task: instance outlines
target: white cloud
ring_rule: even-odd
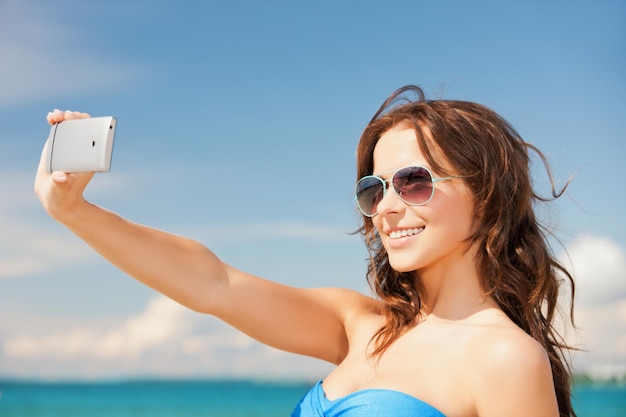
[[[624,364],[626,364],[626,256],[623,248],[607,238],[582,234],[567,249],[569,260],[566,255],[562,255],[563,263],[571,265],[576,283],[575,318],[579,329],[577,334],[569,333],[569,340],[585,351],[572,353],[575,368],[580,371],[605,374],[612,369],[614,373],[624,372]]]
[[[576,300],[577,305],[586,306],[600,306],[618,301],[626,297],[626,255],[623,249],[614,242],[607,238],[588,235],[581,235],[567,250],[574,270],[578,293]]]
[[[284,238],[293,238],[317,241],[347,241],[348,236],[344,230],[339,230],[335,228],[322,225],[297,223],[278,223],[276,224],[261,224],[255,227],[261,235],[266,236]]]
[[[91,49],[83,39],[85,34],[71,30],[67,22],[62,19],[72,12],[53,3],[9,0],[0,2],[0,68],[0,107],[13,106],[30,101],[60,94],[79,93],[109,89],[116,84],[126,82],[137,74],[137,70],[110,60],[111,54],[104,53],[100,48]]]
[[[183,307],[164,297],[160,296],[151,300],[146,309],[139,315],[130,318],[117,328],[103,332],[94,330],[90,328],[82,329],[76,329],[66,333],[54,333],[44,336],[20,336],[9,339],[4,346],[4,352],[10,358],[24,358],[33,359],[44,358],[65,360],[69,358],[103,358],[126,357],[136,358],[153,348],[174,340],[189,331],[191,324],[188,316],[192,313]]]
[[[196,228],[188,230],[188,235],[204,242],[208,242],[210,247],[212,243],[237,242],[244,238],[248,241],[257,238],[264,240],[271,239],[280,239],[295,240],[315,242],[338,242],[353,243],[355,238],[340,228],[319,224],[296,222],[262,222],[255,224],[251,224],[235,227],[224,227]]]
[[[329,370],[329,366],[318,361],[284,353],[264,346],[213,318],[192,312],[164,296],[158,295],[149,302],[145,310],[111,328],[80,327],[61,330],[51,329],[48,334],[25,334],[7,337],[3,345],[3,355],[0,359],[3,374],[27,377],[41,377],[44,371],[48,377],[88,377],[121,376],[133,374],[188,376],[217,375],[270,377],[317,378]]]

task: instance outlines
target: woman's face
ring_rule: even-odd
[[[444,271],[465,256],[469,256],[467,239],[473,230],[473,199],[462,179],[435,182],[433,198],[426,205],[416,206],[410,205],[401,200],[392,188],[388,187],[386,194],[377,206],[377,214],[372,219],[374,226],[378,231],[389,258],[390,264],[397,272],[417,271],[421,274],[435,268]],[[377,143],[373,156],[374,174],[387,173],[380,176],[386,180],[392,178],[394,170],[413,165],[422,165],[432,170],[419,148],[414,129],[398,125],[383,134]],[[433,172],[434,177],[449,176],[438,172]],[[446,162],[442,161],[444,167],[449,168]]]

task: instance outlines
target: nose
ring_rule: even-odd
[[[389,180],[386,180],[386,191],[383,197],[377,205],[377,213],[380,215],[387,215],[400,212],[406,208],[406,203],[400,199],[393,186]]]

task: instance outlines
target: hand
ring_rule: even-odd
[[[48,142],[44,146],[40,161],[34,186],[35,192],[47,212],[54,218],[61,221],[72,213],[72,210],[76,208],[79,204],[84,202],[83,196],[83,192],[89,182],[93,176],[93,173],[69,173],[58,171],[49,174],[46,170],[46,158]],[[90,117],[88,113],[55,110],[47,114],[47,120],[51,125],[66,120],[84,118]]]

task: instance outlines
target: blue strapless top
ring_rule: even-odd
[[[334,400],[327,399],[322,387],[322,381],[319,381],[302,399],[291,415],[291,417],[418,417],[445,417],[445,415],[432,406],[412,396],[398,391],[382,389],[368,389],[357,391],[344,397]]]

